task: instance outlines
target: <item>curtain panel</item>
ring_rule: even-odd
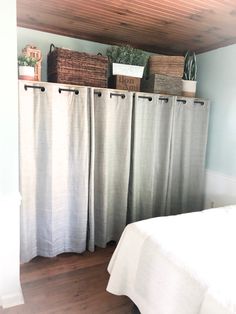
[[[95,90],[92,92],[91,105],[91,128],[92,136],[91,155],[90,202],[89,210],[91,219],[90,220],[90,229],[94,235],[94,239],[90,238],[89,247],[92,248],[96,245],[103,247],[111,240],[118,240],[126,224],[128,195],[128,190],[130,167],[131,133],[133,94],[128,92],[121,92],[103,89],[105,90]]]
[[[105,247],[110,240],[118,241],[126,224],[138,220],[202,209],[204,181],[205,158],[208,124],[209,102],[201,100],[151,94],[44,83],[32,83],[28,86],[24,81],[19,81],[20,181],[22,199],[21,214],[21,261],[26,262],[38,255],[49,257],[65,252],[82,252],[88,249],[92,252],[96,246]]]
[[[190,98],[175,97],[173,108],[173,117],[171,143],[171,148],[169,170],[169,178],[167,196],[166,215],[172,214],[176,214],[199,210],[203,209],[205,174],[205,161],[208,129],[209,107],[209,101]]]
[[[170,157],[171,137],[173,114],[173,97],[167,96],[163,96],[152,94],[136,93],[134,101],[132,138],[131,169],[129,191],[129,199],[128,222],[132,222],[157,216],[165,215],[167,195],[167,189]]]
[[[33,88],[24,89],[24,84],[20,84],[19,110],[20,114],[20,182],[22,199],[21,214],[21,261],[25,262],[38,255],[51,257],[64,252],[82,252],[86,249],[88,218],[88,193],[90,138],[88,88],[79,88],[79,94],[65,91],[59,93],[59,87],[54,84],[46,84],[45,91]]]

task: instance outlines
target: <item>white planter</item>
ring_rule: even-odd
[[[19,79],[28,80],[34,80],[34,67],[28,66],[19,66]]]
[[[195,97],[196,91],[196,89],[197,81],[186,80],[182,80],[182,95],[184,96],[191,97]]]
[[[132,65],[116,63],[113,63],[112,65],[112,69],[113,75],[122,75],[126,76],[142,78],[143,77],[144,67],[142,66]]]

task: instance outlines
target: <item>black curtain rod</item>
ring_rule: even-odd
[[[152,101],[153,98],[150,96],[138,96],[138,98],[147,99],[150,101]],[[169,100],[169,99],[170,98],[161,96],[160,95],[159,100],[161,100],[167,103]]]
[[[123,100],[125,98],[125,94],[111,93],[110,94],[110,98],[112,98],[112,96],[118,96],[122,98]]]
[[[28,88],[39,89],[43,92],[46,90],[44,86],[39,86],[29,85],[25,84],[23,88],[27,91]],[[73,92],[77,95],[79,94],[79,90],[75,89],[59,88],[58,91],[60,93],[63,91]],[[113,96],[118,96],[122,98],[123,99],[125,98],[125,94],[111,93],[110,94],[110,98]],[[203,106],[205,103],[205,102],[200,100],[196,100],[195,99],[194,104],[199,104]],[[152,101],[152,97],[150,96],[138,96],[138,98],[149,99],[147,100]],[[166,97],[160,96],[159,99],[160,100],[167,102],[169,101],[168,97]],[[177,99],[177,103],[178,102],[185,104],[188,102],[184,99]],[[97,97],[101,97],[102,93],[101,92],[96,91],[93,93],[99,96]]]
[[[162,100],[167,103],[169,100],[169,98],[167,97],[161,97],[163,96],[159,97],[159,100]]]
[[[202,106],[206,103],[204,101],[196,100],[195,99],[194,104],[200,104]],[[186,104],[188,102],[184,99],[177,99],[177,102],[179,102],[183,104]]]
[[[194,101],[194,104],[199,104],[203,106],[205,104],[204,101],[196,101],[198,100]]]
[[[102,93],[100,92],[94,91],[94,94],[98,95],[98,97],[101,97]]]
[[[27,90],[28,88],[39,89],[43,92],[45,91],[45,87],[41,86],[27,85],[25,83],[24,88],[27,92]]]
[[[183,99],[177,99],[177,102],[184,104],[186,104],[187,101]]]
[[[115,96],[119,96],[123,98],[125,98],[125,94],[120,94],[112,93],[111,92],[110,97]],[[147,100],[152,101],[152,97],[150,96],[138,96],[138,98],[149,99]],[[163,100],[163,101],[167,102],[170,100],[166,97],[159,97],[159,100]],[[95,91],[94,94],[98,95],[98,97],[101,97],[102,93],[100,92]]]
[[[27,85],[25,83],[24,88],[26,91],[28,88],[39,89],[43,92],[45,91],[45,87],[41,86]],[[58,92],[61,93],[64,91],[70,92],[74,92],[77,96],[79,94],[79,90],[75,89],[60,88],[59,87]],[[110,97],[115,96],[120,96],[121,98],[125,98],[125,94],[111,93],[110,92]],[[101,97],[101,92],[95,92],[97,91],[93,92],[96,94],[100,97]]]
[[[58,91],[60,93],[64,91],[69,92],[74,92],[77,96],[79,94],[79,90],[75,89],[61,88],[59,88]]]
[[[122,97],[120,98],[124,99],[125,98],[125,94],[114,93],[110,93],[110,98],[112,98],[112,96]],[[94,94],[98,95],[98,97],[101,97],[102,96],[102,92],[94,91]]]
[[[145,99],[149,99],[147,100],[152,101],[152,97],[148,96],[138,96],[138,98]],[[135,95],[134,94],[134,96],[135,96]]]

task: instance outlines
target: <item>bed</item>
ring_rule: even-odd
[[[136,304],[142,314],[225,314],[236,313],[236,206],[229,206],[205,210],[198,212],[150,219],[130,224],[125,229],[108,266],[110,277],[107,288],[108,292],[117,295],[126,295]]]

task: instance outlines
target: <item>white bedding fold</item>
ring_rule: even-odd
[[[207,210],[200,212],[151,219],[128,225],[124,232],[108,266],[108,270],[111,276],[107,288],[113,294],[129,296],[138,307],[143,314],[221,314],[236,313],[236,230],[235,226],[236,218],[236,205],[227,207]]]

